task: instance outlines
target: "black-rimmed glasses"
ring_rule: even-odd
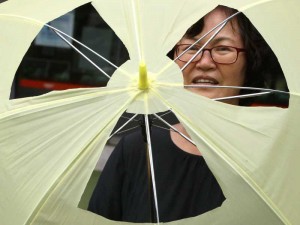
[[[200,60],[202,58],[203,52],[208,51],[209,51],[211,57],[214,62],[218,64],[222,64],[226,65],[235,63],[237,61],[239,53],[241,52],[245,52],[246,50],[242,48],[238,48],[230,46],[220,45],[221,46],[216,46],[212,48],[205,48],[194,58],[192,62],[196,62]],[[177,59],[184,62],[188,62],[198,51],[201,47],[202,46],[196,45],[195,45],[191,47],[191,44],[180,44],[175,46],[175,53],[176,57],[181,56]]]

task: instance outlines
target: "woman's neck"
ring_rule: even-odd
[[[201,152],[197,149],[197,147],[188,141],[179,134],[178,133],[171,130],[170,131],[170,135],[172,140],[174,144],[182,150],[191,154],[201,156]],[[190,137],[188,133],[186,131],[182,124],[179,123],[172,126],[177,129],[180,132],[188,137]]]

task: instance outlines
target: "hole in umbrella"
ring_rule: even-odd
[[[89,204],[90,199],[98,180],[103,169],[107,161],[114,149],[122,137],[136,131],[140,130],[141,121],[141,117],[139,116],[136,118],[132,120],[125,126],[123,126],[126,122],[132,118],[133,114],[128,113],[124,113],[119,120],[116,125],[111,134],[111,136],[107,142],[104,148],[93,172],[91,176],[79,203],[78,207],[82,209],[87,209]]]
[[[197,94],[220,101],[231,104],[237,104],[243,106],[277,106],[285,108],[288,107],[289,97],[287,84],[279,62],[276,56],[268,44],[247,17],[242,13],[235,15],[236,10],[220,6],[219,9],[224,9],[225,16],[218,21],[212,24],[206,24],[205,20],[210,20],[212,14],[208,14],[206,17],[199,20],[187,30],[184,36],[180,39],[175,47],[168,53],[168,57],[174,60],[183,71],[184,84],[187,89]],[[224,20],[235,14],[224,27],[222,27]],[[243,59],[245,66],[239,71],[239,67]],[[207,54],[210,54],[209,58],[210,62],[206,60]],[[239,49],[232,48],[228,49],[229,45]],[[229,52],[224,53],[225,49]],[[244,76],[244,78],[238,77]],[[236,87],[242,87],[241,89]]]
[[[202,156],[198,155],[199,151],[195,152],[194,146],[186,141],[180,136],[172,135],[175,131],[156,117],[150,115],[151,137],[156,186],[158,205],[161,221],[166,222],[199,215],[220,206],[225,199],[221,189],[214,177],[208,168],[206,163]],[[128,128],[135,127],[134,131],[127,132],[121,139],[117,138],[118,142],[117,146],[114,150],[103,170],[103,165],[97,168],[92,176],[84,194],[80,206],[91,196],[89,210],[112,220],[120,221],[139,222],[156,222],[155,205],[148,159],[147,155],[146,138],[143,132],[143,127],[142,116],[137,116],[128,127],[123,127],[126,132]],[[178,127],[178,120],[172,112],[165,112],[157,115],[173,127]],[[126,115],[120,119],[116,129],[124,124],[124,120],[128,120],[133,115]],[[98,176],[94,174],[100,174],[99,170],[103,171],[97,184]],[[108,156],[102,153],[100,161]],[[111,145],[115,140],[110,140]],[[92,189],[95,189],[92,195]]]
[[[93,53],[69,38],[54,31],[49,27],[44,26],[31,45],[24,57],[16,73],[11,92],[11,98],[20,98],[40,95],[53,90],[61,90],[77,88],[102,87],[106,85],[109,79],[93,65],[63,40],[59,35],[66,39],[107,74],[111,76],[115,70],[115,67],[106,62]],[[86,4],[48,23],[49,25],[58,29],[83,43],[115,65],[120,67],[128,58],[128,52],[120,40],[92,6],[91,4]]]

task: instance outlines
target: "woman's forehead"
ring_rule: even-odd
[[[204,25],[202,30],[207,29],[211,29],[221,23],[227,19],[232,15],[228,13],[225,9],[221,7],[218,7],[211,11],[203,17]],[[237,21],[237,17],[234,17],[228,21],[226,26],[227,30],[229,27],[235,34],[235,32],[239,32],[239,27]]]
[[[216,36],[211,42],[211,44],[217,44],[223,42],[229,43],[233,43],[242,41],[241,39],[240,30],[237,23],[236,18],[232,18],[226,25]],[[204,25],[197,35],[193,37],[188,38],[196,41],[208,32],[213,28],[228,18],[224,10],[216,8],[205,16],[204,19]],[[208,40],[216,31],[216,30],[212,32],[203,39],[204,42]]]
[[[215,37],[211,40],[208,46],[223,45],[228,45],[240,47],[243,47],[243,44],[242,39],[239,33],[232,29],[230,24],[227,24],[227,27],[224,27],[222,31]],[[180,41],[179,43],[184,44],[193,44],[205,35],[208,30],[209,29],[203,29],[199,34],[193,37],[183,37]],[[207,36],[197,43],[198,45],[202,45],[214,34],[212,33]]]
[[[237,11],[226,7],[218,6],[203,17],[190,27],[184,36],[178,43],[185,44],[191,44],[195,42],[218,25],[220,24],[229,17]],[[242,37],[238,23],[237,16],[228,21],[226,25],[216,36],[209,45],[215,45],[219,44],[230,45],[239,47],[243,47],[243,42]],[[198,43],[202,45],[218,30],[216,29],[209,34]]]

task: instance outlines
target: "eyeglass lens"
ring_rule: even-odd
[[[238,51],[234,47],[226,46],[217,46],[210,49],[205,49],[194,58],[192,62],[194,62],[198,61],[202,58],[203,52],[208,51],[210,52],[210,56],[212,57],[213,61],[217,63],[228,64],[234,63],[237,59],[238,55]],[[197,52],[201,47],[202,46],[194,46],[189,49],[188,48],[192,45],[178,45],[177,50],[177,56],[181,54],[182,54],[179,58],[179,60],[183,61],[184,62],[188,62]],[[182,53],[185,51],[187,51],[183,54]]]

